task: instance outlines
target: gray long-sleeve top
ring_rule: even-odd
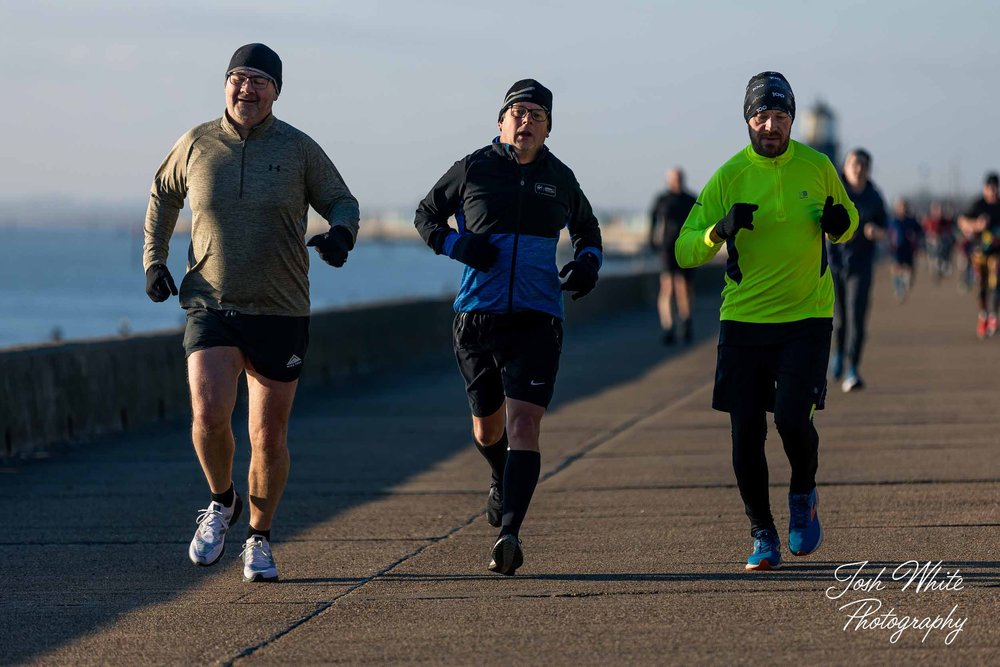
[[[243,140],[227,116],[200,125],[187,132],[173,147],[154,177],[145,221],[143,259],[144,268],[167,261],[169,241],[186,198],[190,199],[192,226],[187,272],[178,290],[181,307],[207,307],[250,314],[302,316],[310,313],[308,273],[309,259],[304,237],[310,205],[333,226],[344,226],[356,238],[359,225],[359,206],[330,159],[311,137],[271,115]]]

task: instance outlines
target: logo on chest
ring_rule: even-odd
[[[268,166],[268,172],[273,171],[280,172],[282,166],[278,165],[270,164]]]
[[[546,197],[555,198],[557,194],[556,186],[542,183],[536,183],[534,186],[535,193]]]

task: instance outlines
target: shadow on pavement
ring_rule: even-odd
[[[102,628],[134,610],[166,602],[205,582],[218,568],[193,568],[186,554],[198,508],[208,504],[205,483],[192,450],[186,425],[174,425],[67,448],[49,460],[11,463],[0,471],[0,511],[14,523],[0,536],[0,551],[5,591],[0,604],[0,663],[23,662]],[[443,340],[441,356],[391,375],[381,374],[363,378],[331,390],[303,392],[297,400],[290,427],[291,474],[273,533],[276,545],[345,511],[391,493],[392,488],[471,446],[468,409],[462,382],[450,354],[450,341]],[[673,355],[684,354],[688,346],[662,347],[654,310],[617,314],[604,323],[568,327],[554,407],[631,380]],[[246,496],[247,443],[245,414],[233,417],[238,446],[234,472],[237,490]],[[699,303],[695,345],[716,336],[718,300],[706,297]],[[231,596],[244,594],[234,562],[246,526],[245,517],[229,537],[227,576],[233,576]],[[366,578],[286,579],[283,583],[361,584]],[[602,361],[595,369],[580,361],[587,359]],[[602,575],[559,575],[571,579]]]

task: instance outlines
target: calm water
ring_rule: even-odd
[[[65,340],[114,335],[124,329],[136,333],[182,326],[184,318],[175,298],[160,304],[150,302],[144,291],[145,280],[141,265],[141,230],[0,228],[0,348],[52,340],[55,331]],[[410,297],[446,296],[454,293],[460,280],[461,264],[435,255],[422,242],[376,242],[362,239],[342,269],[331,269],[311,252],[310,282],[313,309],[318,309]],[[171,241],[169,267],[178,284],[183,274],[189,236],[177,234]],[[607,272],[635,271],[643,262],[607,261]]]

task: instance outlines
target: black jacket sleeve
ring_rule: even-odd
[[[602,253],[602,238],[597,218],[594,214],[590,203],[577,182],[574,178],[574,188],[571,200],[570,218],[568,226],[570,237],[574,250],[574,257],[578,257],[581,251],[588,247]]]
[[[466,173],[466,158],[458,161],[443,175],[417,207],[414,222],[416,228],[421,237],[437,254],[441,254],[444,240],[453,230],[448,224],[448,220],[460,208]]]

